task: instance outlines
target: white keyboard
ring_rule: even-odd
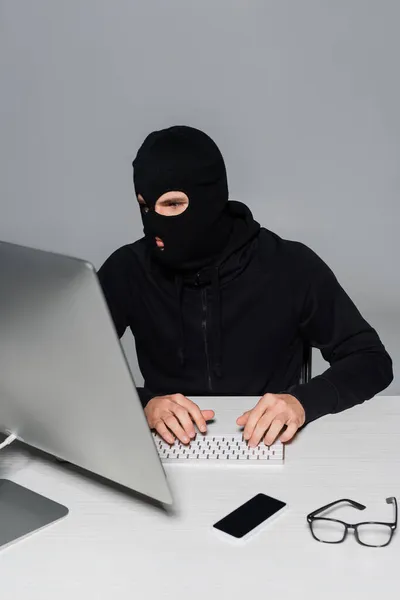
[[[185,445],[177,441],[172,445],[168,444],[154,432],[154,440],[160,457],[163,463],[171,463],[175,464],[179,463],[198,462],[208,461],[213,462],[220,461],[239,464],[248,463],[261,465],[282,464],[284,461],[284,447],[282,443],[278,441],[271,446],[267,446],[263,443],[255,448],[249,448],[246,441],[243,440],[241,434],[220,435],[216,436],[209,435],[205,436],[199,435],[187,445]]]

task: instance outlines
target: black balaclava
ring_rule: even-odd
[[[194,128],[185,126],[176,126],[151,133],[141,146],[133,163],[134,171],[134,183],[136,194],[141,194],[150,210],[142,213],[145,235],[152,249],[152,254],[157,261],[176,271],[195,270],[209,265],[216,260],[228,243],[233,221],[227,209],[228,197],[228,188],[226,171],[222,154],[213,140],[204,133]],[[182,191],[188,196],[189,204],[185,211],[179,215],[166,216],[156,213],[154,209],[158,198],[168,191]],[[157,235],[164,243],[164,251],[158,248],[155,241]]]

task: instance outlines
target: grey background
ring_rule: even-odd
[[[207,131],[221,147],[228,167],[231,197],[248,203],[258,221],[285,237],[308,243],[330,266],[365,316],[377,329],[397,365],[400,360],[400,281],[397,261],[400,257],[399,208],[400,85],[398,76],[400,3],[396,0],[159,0],[1,0],[0,5],[0,198],[1,206],[0,239],[85,257],[98,267],[114,249],[141,236],[141,224],[133,195],[131,163],[137,148],[148,131],[176,123],[194,125]],[[140,384],[131,335],[123,342]],[[400,394],[400,384],[395,380],[389,391]],[[325,368],[321,358],[315,362],[315,373]]]

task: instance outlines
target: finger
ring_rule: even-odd
[[[214,411],[210,409],[205,409],[207,410],[201,410],[201,412],[203,416],[206,421],[212,420],[215,416],[215,412]]]
[[[196,421],[194,416],[192,417],[195,421],[198,428],[202,433],[206,433],[207,431],[207,421],[211,420],[215,417],[215,412],[212,410],[200,410],[199,408],[202,419],[203,420]]]
[[[173,444],[175,441],[175,437],[171,432],[166,426],[162,420],[160,420],[155,424],[154,428],[161,437],[169,444]]]
[[[272,422],[264,438],[264,441],[267,446],[269,446],[273,444],[281,432],[285,424],[285,417],[279,414]]]
[[[241,415],[236,421],[237,425],[241,426],[245,426],[247,422],[249,415],[251,411],[247,411]]]
[[[174,399],[179,405],[183,407],[188,411],[196,425],[201,432],[205,433],[207,429],[206,421],[199,407],[193,402],[181,394],[177,394]]]
[[[166,425],[172,432],[182,443],[187,444],[190,442],[190,438],[180,424],[177,419],[173,414],[171,414],[165,418],[164,417],[164,422]]]
[[[269,398],[267,394],[266,396],[262,397],[256,406],[251,410],[246,424],[244,429],[243,436],[245,440],[250,440],[251,437],[258,422],[264,413],[273,402],[273,397]]]
[[[195,438],[195,431],[192,419],[187,410],[176,403],[171,409],[177,418],[182,427],[186,433],[190,438]]]
[[[285,442],[287,442],[293,438],[297,431],[299,427],[296,423],[293,422],[288,424],[287,428],[280,437],[280,441],[284,443]]]
[[[250,447],[254,447],[258,445],[268,430],[271,424],[277,415],[277,411],[270,407],[264,414],[259,421],[254,429],[253,433],[249,440],[248,439],[248,444]]]

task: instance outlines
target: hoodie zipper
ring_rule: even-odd
[[[203,337],[205,349],[207,369],[207,376],[208,386],[209,392],[213,390],[211,374],[210,364],[210,360],[208,344],[207,337],[207,292],[205,287],[201,290],[203,314],[202,317],[202,327]]]

